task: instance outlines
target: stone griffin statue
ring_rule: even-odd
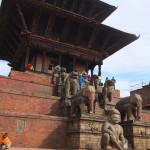
[[[110,103],[112,102],[114,90],[114,82],[110,80],[106,80],[108,81],[105,81],[104,86],[102,90],[102,92],[103,100],[105,104]]]
[[[98,75],[93,75],[92,80],[93,84],[95,87],[95,89],[98,89],[99,82],[99,78]]]
[[[127,120],[132,120],[132,113],[133,115],[135,119],[135,120],[139,120],[141,119],[142,105],[142,99],[140,95],[138,94],[132,94],[131,96],[120,99],[120,100],[116,105],[116,110],[117,108],[120,112],[121,114],[121,120],[124,121],[126,116],[127,116]]]
[[[117,109],[111,108],[110,110],[106,110],[106,114],[108,115],[108,121],[103,124],[102,129],[101,147],[102,149],[107,150],[117,149],[118,150],[127,150],[128,148],[128,142],[124,137],[123,132],[123,128],[118,124],[120,121],[120,113]]]
[[[89,113],[93,113],[94,109],[93,111],[95,96],[95,90],[94,86],[91,86],[89,85],[85,87],[74,95],[72,96],[71,101],[71,115],[76,115],[76,110],[79,109],[80,111],[80,113],[81,115],[86,113],[86,107],[84,106],[87,106],[88,110]]]
[[[65,83],[65,96],[66,98],[70,98],[72,96],[70,95],[74,95],[77,91],[78,83],[78,72],[76,71],[72,71],[68,76]]]

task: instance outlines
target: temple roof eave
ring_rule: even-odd
[[[89,56],[93,54],[92,60],[97,61],[98,61],[99,57],[101,58],[99,59],[105,59],[109,56],[113,54],[125,46],[138,39],[138,37],[132,34],[126,33],[122,31],[113,28],[100,23],[96,21],[77,14],[74,15],[74,13],[64,10],[60,8],[49,5],[47,5],[39,1],[39,4],[42,4],[43,8],[47,7],[47,11],[50,8],[56,10],[60,15],[62,12],[68,16],[73,17],[73,18],[78,20],[83,21],[88,25],[86,26],[92,26],[99,29],[98,33],[101,37],[103,43],[100,43],[95,49],[92,47],[82,47],[82,45],[74,45],[73,43],[69,43],[61,41],[62,40],[58,41],[54,39],[48,39],[45,37],[37,36],[33,36],[35,35],[31,33],[32,40],[35,39],[39,42],[41,41],[41,46],[43,45],[42,42],[44,43],[49,42],[54,44],[50,44],[61,52],[65,51],[66,49],[70,51],[70,55],[74,54],[73,51],[78,51],[77,55],[80,55],[80,57],[87,57],[86,54],[87,52]],[[2,35],[6,34],[10,34],[5,25],[10,24],[10,21],[8,21],[7,16],[6,10],[8,11],[6,7],[6,2],[8,2],[11,0],[5,0],[7,1],[2,1],[3,12],[0,13],[0,19],[4,20],[0,23],[0,38],[2,39],[0,42],[0,51],[1,55],[0,59],[5,59],[5,58],[10,61],[13,61],[13,52],[16,52],[10,48],[13,46],[7,47],[1,47],[2,43],[4,45],[2,41],[7,38]],[[110,40],[116,38],[117,36],[118,40],[113,42],[114,43],[107,43],[107,39],[109,39],[109,42]],[[32,3],[38,0],[30,1],[32,0],[25,0],[27,1],[23,1],[23,3],[31,2]],[[10,41],[6,40],[6,46],[8,42]],[[61,45],[61,49],[60,46],[58,49],[58,45]],[[17,2],[21,2],[23,0],[21,0]],[[12,3],[11,5],[8,7],[12,7]],[[37,3],[33,5],[37,6]],[[105,35],[101,34],[105,32]],[[17,46],[18,48],[19,46],[19,42]],[[55,44],[53,43],[57,43],[57,47]],[[20,36],[21,36],[19,32],[18,34]],[[96,59],[94,57],[95,55]]]

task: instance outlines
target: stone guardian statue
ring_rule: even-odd
[[[112,108],[108,110],[106,110],[106,114],[108,115],[108,121],[103,124],[102,129],[101,147],[102,149],[107,150],[115,150],[113,149],[122,150],[127,150],[128,148],[128,142],[124,137],[123,132],[123,128],[118,124],[120,121],[120,112],[116,109]]]

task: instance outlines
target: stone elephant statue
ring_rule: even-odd
[[[78,72],[74,71],[72,71],[68,76],[65,82],[65,96],[66,98],[70,98],[72,96],[70,95],[74,95],[77,91],[78,83]]]
[[[106,80],[104,84],[104,86],[102,90],[102,94],[104,103],[106,104],[110,102],[111,103],[113,98],[114,88],[114,82],[111,80]]]
[[[141,119],[142,105],[142,99],[140,95],[138,94],[132,94],[131,96],[120,99],[120,100],[116,105],[116,109],[118,109],[120,111],[121,115],[121,121],[124,121],[126,116],[127,116],[127,120],[132,120],[132,115],[134,116],[135,120],[139,120]]]
[[[71,115],[75,115],[76,113],[76,111],[77,107],[80,111],[81,116],[83,114],[84,114],[86,109],[85,106],[87,106],[88,110],[89,113],[93,113],[94,109],[93,110],[94,106],[95,94],[95,90],[94,86],[92,86],[88,85],[88,86],[84,88],[78,92],[74,95],[72,96],[71,101]]]

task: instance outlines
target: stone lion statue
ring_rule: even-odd
[[[139,120],[141,119],[142,105],[142,99],[140,95],[138,94],[135,94],[131,95],[131,96],[120,99],[120,100],[116,105],[116,109],[118,109],[120,111],[121,115],[121,120],[124,121],[126,116],[127,116],[127,120],[132,120],[132,115],[134,116],[135,120]]]
[[[95,87],[95,89],[98,89],[99,81],[98,75],[96,75],[94,74],[92,78],[92,83]]]
[[[78,72],[76,71],[72,71],[68,76],[65,82],[65,96],[66,98],[70,98],[70,96],[75,94],[77,92],[78,82]]]
[[[114,82],[111,80],[106,80],[104,84],[104,86],[102,90],[102,94],[104,103],[106,104],[110,102],[111,103],[113,98],[114,88]]]
[[[89,85],[87,86],[78,92],[74,95],[72,96],[71,101],[71,115],[75,115],[76,113],[76,109],[79,109],[80,111],[81,116],[83,114],[84,114],[86,109],[85,106],[87,106],[88,110],[89,113],[93,113],[94,109],[93,111],[95,96],[95,90],[94,86],[91,86]]]

